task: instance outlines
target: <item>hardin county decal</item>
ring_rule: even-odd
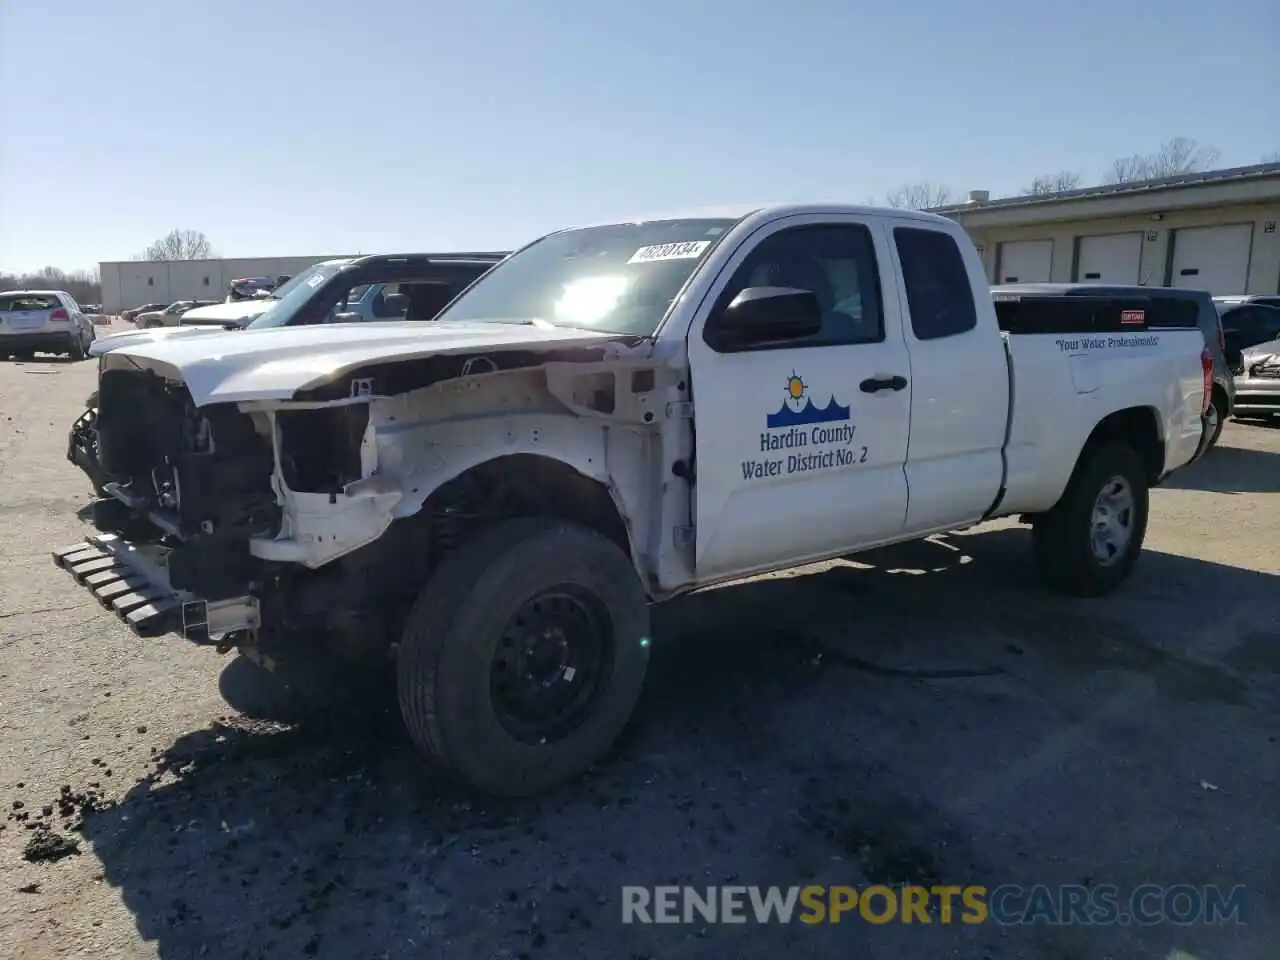
[[[765,430],[759,434],[759,453],[779,455],[742,460],[741,464],[743,480],[754,480],[849,466],[867,462],[867,447],[853,445],[857,427],[851,422],[851,407],[840,404],[832,393],[825,406],[814,405],[806,382],[794,372],[786,379],[783,398],[777,411],[765,416]]]

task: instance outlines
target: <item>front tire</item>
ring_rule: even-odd
[[[1051,510],[1035,519],[1033,527],[1033,548],[1042,577],[1050,588],[1075,596],[1096,597],[1112,593],[1128,577],[1141,552],[1148,521],[1149,491],[1145,468],[1137,452],[1124,443],[1107,443],[1087,452],[1059,502]]]
[[[410,613],[398,655],[397,676],[401,712],[414,743],[445,771],[482,793],[520,798],[542,793],[575,778],[603,756],[621,733],[638,700],[648,663],[650,622],[647,598],[628,555],[615,544],[591,530],[570,523],[544,520],[504,521],[479,534],[443,563],[426,585]]]

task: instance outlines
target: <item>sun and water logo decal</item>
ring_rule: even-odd
[[[785,396],[778,411],[766,417],[767,428],[793,427],[812,424],[848,421],[851,415],[849,407],[840,405],[832,394],[824,407],[817,407],[813,403],[804,380],[794,372],[787,378]]]
[[[744,480],[753,480],[855,465],[867,461],[867,447],[853,445],[856,427],[851,421],[851,407],[840,404],[832,393],[825,405],[820,407],[813,404],[806,382],[794,370],[786,380],[784,397],[778,411],[766,415],[766,430],[760,433],[759,457],[743,460],[741,466]]]

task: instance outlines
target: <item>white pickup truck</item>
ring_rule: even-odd
[[[128,344],[101,357],[99,440],[107,496],[93,502],[98,537],[54,552],[54,560],[144,637],[170,632],[281,667],[319,657],[393,659],[402,714],[416,744],[443,768],[479,790],[510,796],[542,792],[576,775],[606,752],[633,710],[650,658],[650,603],[732,580],[1019,514],[1031,522],[1033,551],[1049,584],[1081,596],[1108,593],[1128,576],[1145,539],[1149,488],[1198,455],[1213,366],[1195,319],[1155,301],[1077,303],[1068,314],[1005,302],[1003,332],[974,247],[956,223],[925,213],[814,205],[703,212],[559,231],[525,246],[470,286],[430,325],[390,322],[253,330],[218,339],[216,352],[198,338]]]

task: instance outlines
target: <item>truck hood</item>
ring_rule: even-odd
[[[224,303],[195,308],[185,313],[179,322],[183,325],[206,325],[223,324],[243,320],[252,320],[263,313],[277,302],[275,299],[265,298],[228,303]]]
[[[442,355],[520,350],[548,351],[560,348],[598,345],[619,339],[621,335],[569,328],[545,328],[517,323],[400,321],[383,323],[357,323],[241,330],[223,333],[206,329],[208,336],[141,337],[112,350],[104,361],[106,368],[140,367],[184,381],[197,407],[215,403],[290,399],[299,391],[316,386],[371,363],[404,361]]]
[[[95,339],[88,350],[90,357],[97,357],[131,345],[169,340],[175,337],[195,335],[206,335],[223,332],[222,326],[197,326],[187,327],[160,327],[145,329],[128,330]]]
[[[1242,351],[1242,356],[1246,363],[1258,362],[1271,355],[1280,355],[1280,339],[1278,339],[1253,346]]]

